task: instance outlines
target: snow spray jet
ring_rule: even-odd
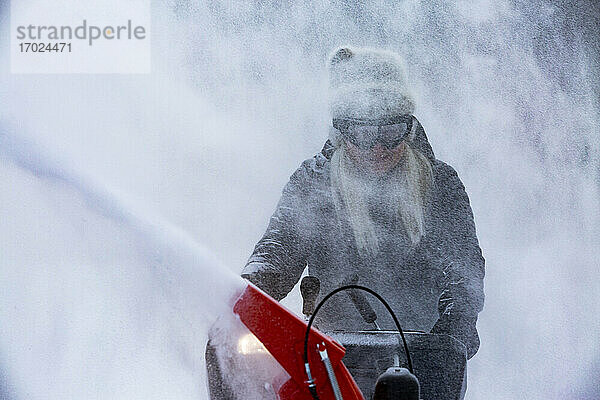
[[[52,160],[16,136],[3,132],[0,136],[0,181],[5,189],[0,195],[0,207],[2,255],[0,262],[0,362],[7,391],[16,398],[201,398],[203,393],[198,381],[203,375],[203,354],[207,329],[219,314],[229,311],[236,293],[244,286],[241,279],[221,266],[209,252],[183,232],[158,219],[140,215],[108,191],[82,175],[69,170],[66,164]]]
[[[228,187],[221,180],[239,179],[250,168],[226,165],[237,149],[253,149],[229,132],[243,132],[240,127],[223,121],[209,104],[174,77],[173,71],[180,70],[179,59],[157,49],[153,75],[124,76],[12,75],[0,64],[2,182],[7,190],[2,195],[1,261],[0,330],[0,394],[13,393],[15,398],[205,398],[203,353],[208,330],[217,315],[231,311],[229,301],[243,281],[230,271],[241,269],[242,261],[231,254],[247,254],[237,237],[247,232],[236,218],[238,200],[231,206],[231,190],[220,192],[214,188]],[[190,237],[200,239],[228,261],[224,267]],[[218,218],[231,211],[231,225],[224,224]],[[0,25],[7,26],[9,13],[2,11]],[[0,38],[0,48],[7,51],[7,37]],[[102,5],[90,5],[90,15]],[[168,13],[160,8],[157,20]],[[170,25],[156,23],[156,30]],[[163,220],[147,216],[164,215]]]

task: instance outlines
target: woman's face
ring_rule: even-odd
[[[405,151],[406,145],[404,141],[396,147],[392,149],[388,149],[377,142],[373,148],[364,150],[347,141],[344,141],[345,150],[348,156],[357,167],[365,172],[378,176],[384,175],[398,165]]]

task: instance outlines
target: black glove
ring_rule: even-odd
[[[431,334],[446,334],[453,337],[463,343],[467,350],[467,359],[473,358],[480,346],[480,342],[476,326],[477,317],[473,317],[454,315],[444,315],[440,317],[431,330]]]

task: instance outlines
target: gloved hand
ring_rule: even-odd
[[[466,346],[467,352],[467,359],[473,358],[480,346],[480,342],[476,326],[477,318],[462,315],[444,315],[437,320],[430,333],[435,334],[446,334],[451,336],[462,342]]]

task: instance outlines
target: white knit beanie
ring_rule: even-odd
[[[332,118],[378,119],[413,113],[415,108],[413,99],[408,90],[401,57],[395,53],[377,49],[343,46],[333,51],[328,59],[329,79],[329,105]]]

